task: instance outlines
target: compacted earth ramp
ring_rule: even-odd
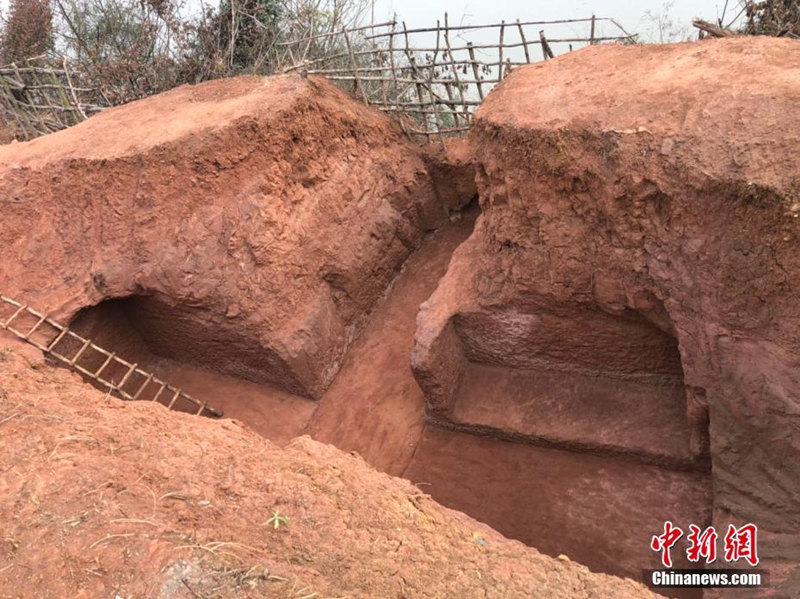
[[[1,520],[9,531],[0,545],[0,595],[29,596],[26,585],[54,596],[640,597],[651,593],[631,580],[662,562],[649,545],[667,521],[701,526],[758,523],[760,560],[771,586],[750,593],[800,593],[797,400],[800,395],[798,234],[800,230],[797,43],[758,37],[647,47],[596,46],[515,71],[488,96],[467,139],[424,148],[408,141],[397,124],[317,77],[240,78],[191,86],[104,112],[75,127],[28,143],[0,146],[0,197],[3,203],[1,291],[40,314],[60,323],[78,335],[60,354],[74,356],[87,340],[124,361],[107,383],[59,369],[65,362],[0,331]],[[225,413],[220,420],[170,412],[152,402],[119,402],[136,395],[132,366]],[[701,589],[662,589],[669,597],[702,597]],[[675,567],[700,567],[675,548]]]

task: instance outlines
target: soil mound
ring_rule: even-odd
[[[506,538],[461,514],[441,507],[409,483],[377,472],[360,459],[302,436],[283,450],[233,421],[213,421],[174,412],[149,402],[123,403],[85,386],[77,376],[45,366],[38,351],[0,339],[0,427],[1,431],[0,520],[4,523],[0,549],[0,593],[4,596],[77,597],[309,597],[602,597],[636,598],[654,596],[636,583],[589,572],[584,566],[547,557]],[[288,518],[287,522],[270,520],[275,514]]]
[[[73,128],[26,143],[0,147],[0,195],[3,211],[4,267],[0,273],[0,288],[69,321],[79,310],[116,298],[112,311],[125,311],[152,353],[256,382],[269,382],[303,396],[318,398],[335,375],[347,346],[367,312],[426,232],[447,218],[447,200],[441,202],[421,154],[386,116],[365,109],[329,82],[284,76],[264,79],[242,78],[183,87],[162,95],[106,111]]]
[[[723,532],[729,524],[758,523],[762,563],[772,570],[771,586],[791,594],[800,589],[800,442],[797,433],[797,399],[800,395],[800,263],[797,250],[800,231],[800,144],[796,116],[800,110],[800,73],[797,69],[798,42],[769,38],[740,38],[663,46],[596,46],[515,71],[486,100],[477,113],[471,136],[483,212],[470,239],[456,251],[445,278],[419,315],[412,366],[426,394],[430,420],[447,427],[590,454],[621,457],[711,478],[705,495],[690,481],[671,485],[665,492],[688,509],[678,521],[710,520]],[[652,513],[659,511],[658,499],[647,495],[657,482],[645,478],[621,503],[635,507],[653,498]],[[597,552],[584,557],[578,547],[573,554],[591,566],[613,571],[616,566]]]

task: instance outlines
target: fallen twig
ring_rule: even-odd
[[[693,19],[693,26],[713,37],[719,37],[717,38],[735,36],[737,33],[725,28],[700,19]]]
[[[88,549],[91,549],[102,543],[106,542],[115,538],[123,538],[135,536],[135,533],[122,533],[120,534],[115,534],[109,535],[96,541],[89,546]]]

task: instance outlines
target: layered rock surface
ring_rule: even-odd
[[[619,453],[672,468],[705,469],[710,452],[713,486],[713,523],[723,532],[730,523],[755,522],[759,527],[762,563],[771,569],[773,587],[792,594],[800,588],[800,294],[800,126],[800,77],[797,42],[757,37],[665,46],[593,47],[513,72],[479,108],[471,135],[483,212],[471,238],[456,251],[445,279],[420,312],[412,362],[427,397],[429,418],[443,425],[535,443],[598,453]]]
[[[445,218],[451,196],[440,199],[422,156],[391,121],[375,111],[367,111],[333,85],[321,80],[285,76],[266,79],[242,78],[181,88],[153,98],[109,110],[73,128],[26,143],[0,147],[3,251],[0,290],[65,319],[108,298],[126,298],[142,335],[154,353],[258,382],[269,382],[308,397],[318,397],[334,377],[348,343],[375,299],[381,295],[424,233]]]

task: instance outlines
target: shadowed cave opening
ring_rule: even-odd
[[[195,397],[252,426],[256,431],[273,440],[287,441],[302,428],[315,409],[316,402],[296,392],[299,386],[277,356],[241,330],[244,325],[225,322],[205,310],[177,305],[157,295],[135,295],[122,298],[109,299],[79,311],[69,324],[75,332]],[[105,356],[89,351],[81,356],[80,365],[93,372],[102,365]],[[145,377],[137,375],[125,381],[124,390],[134,396],[146,382]],[[118,384],[125,374],[125,368],[112,366],[103,371],[105,379]],[[159,385],[148,383],[137,398],[146,401],[154,399],[159,390]],[[192,413],[194,407],[186,402],[174,405],[175,409]],[[63,354],[73,355],[76,348],[67,348],[63,341],[59,348]],[[170,399],[170,393],[163,393],[156,399],[166,405]],[[89,381],[104,392],[108,388]]]

